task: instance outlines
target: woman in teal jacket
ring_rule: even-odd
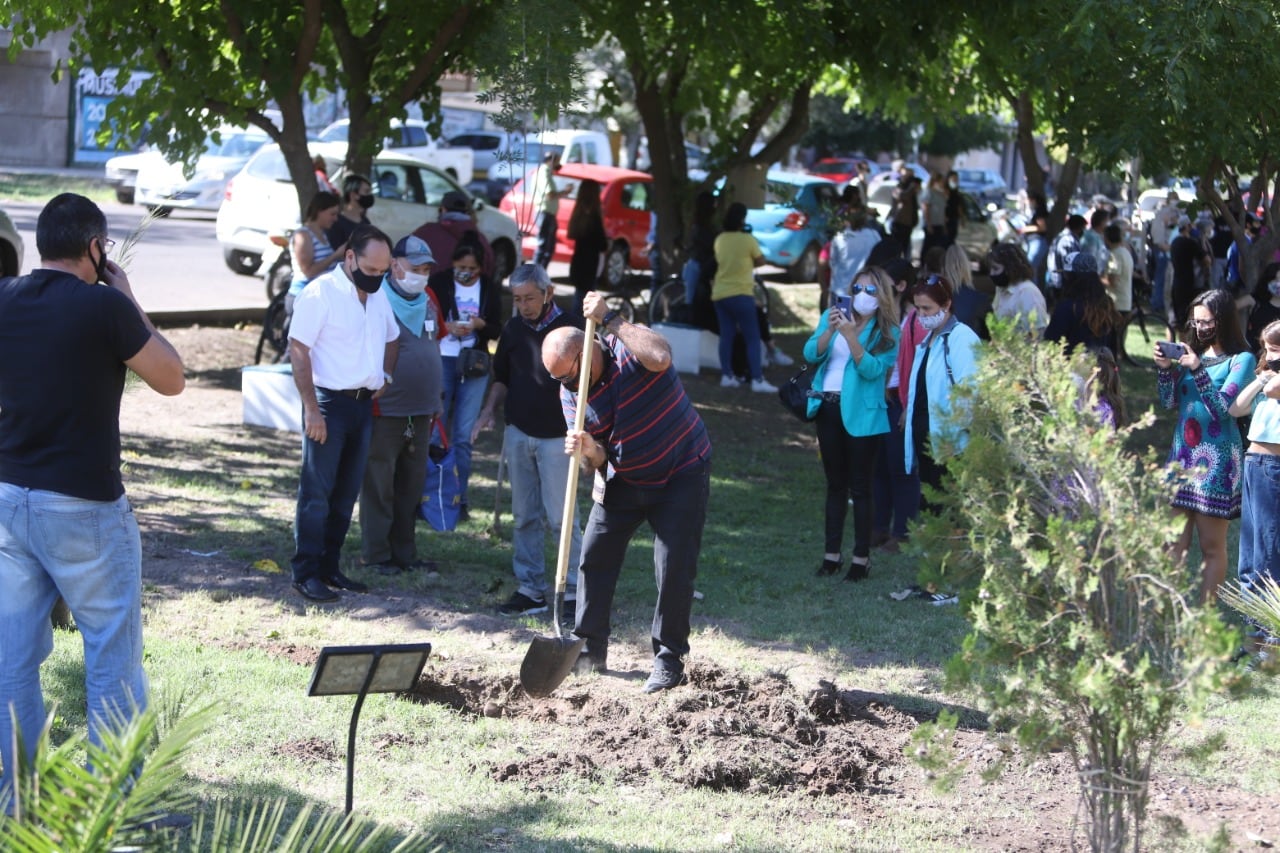
[[[825,508],[825,553],[818,575],[834,575],[840,567],[844,527],[850,499],[853,505],[854,551],[845,580],[859,581],[868,576],[872,529],[871,483],[882,436],[889,431],[885,391],[887,375],[895,365],[899,333],[895,292],[890,279],[881,269],[869,266],[854,276],[848,303],[833,297],[831,308],[820,317],[818,327],[803,348],[806,361],[817,366],[812,379],[809,415],[815,419],[820,451],[827,484]]]
[[[912,296],[919,322],[930,333],[917,345],[910,376],[907,406],[903,416],[905,465],[907,472],[918,471],[921,483],[939,489],[945,468],[944,452],[958,453],[966,447],[971,414],[955,397],[954,386],[972,378],[977,372],[976,348],[980,340],[974,331],[956,319],[952,311],[953,285],[942,275],[930,275],[912,287]]]

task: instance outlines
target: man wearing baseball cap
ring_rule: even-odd
[[[383,286],[399,331],[398,356],[384,393],[374,401],[372,432],[359,502],[362,534],[362,561],[387,576],[414,570],[435,571],[435,562],[418,558],[415,536],[417,513],[425,479],[428,449],[435,419],[442,413],[443,378],[438,332],[442,326],[440,310],[433,293],[425,286],[434,265],[434,255],[424,241],[412,235],[399,239],[392,251],[393,260]]]

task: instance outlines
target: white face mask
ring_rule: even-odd
[[[874,295],[863,292],[855,295],[852,301],[852,308],[860,315],[865,316],[873,314],[876,310],[878,306],[878,301]]]
[[[1268,283],[1268,290],[1272,296],[1280,296],[1280,280],[1274,280]]]
[[[948,316],[946,311],[939,311],[939,312],[929,316],[917,314],[917,318],[924,329],[931,331],[938,329],[944,324]]]
[[[428,281],[428,277],[423,275],[412,272],[405,272],[403,278],[395,280],[397,287],[409,296],[416,296],[424,292]]]

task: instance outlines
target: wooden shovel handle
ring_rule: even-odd
[[[558,551],[555,592],[557,596],[563,595],[567,585],[567,567],[570,548],[572,528],[574,524],[580,455],[575,453],[568,473]],[[582,431],[585,423],[585,411],[590,382],[591,361],[594,348],[595,319],[589,316],[586,321],[578,388],[577,403],[574,421],[574,432]]]

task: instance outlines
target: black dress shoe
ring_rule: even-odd
[[[869,576],[870,560],[864,563],[851,562],[848,571],[844,577],[845,581],[859,582],[865,579]]]
[[[368,592],[369,588],[366,584],[347,577],[340,572],[336,572],[331,576],[323,579],[324,583],[331,587],[343,590],[359,593],[364,593]]]
[[[311,600],[325,602],[335,601],[339,598],[338,594],[329,589],[318,577],[311,577],[303,581],[296,581],[291,585],[304,597]]]

